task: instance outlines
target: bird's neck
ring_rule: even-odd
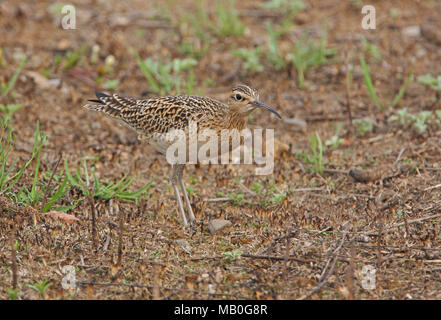
[[[234,129],[241,130],[245,128],[246,128],[247,124],[248,117],[244,116],[240,113],[234,110],[230,109],[225,120],[225,125],[226,129]]]

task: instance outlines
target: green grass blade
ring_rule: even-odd
[[[137,201],[142,193],[143,193],[149,189],[153,183],[153,179],[143,187],[133,192],[129,192],[123,193],[119,195],[119,198],[123,200],[128,200]]]
[[[39,127],[39,123],[37,120],[37,126],[35,134],[34,147],[36,160],[36,164],[34,174],[33,182],[31,190],[30,196],[32,199],[33,204],[34,204],[39,201],[38,196],[37,188],[36,190],[39,174],[40,158],[43,141],[41,141],[41,136]]]
[[[402,87],[400,89],[398,93],[395,97],[392,103],[391,107],[394,108],[402,98],[407,90],[408,87],[413,79],[414,73],[414,67],[412,67],[412,70]]]
[[[160,92],[160,87],[158,83],[150,69],[147,65],[145,61],[142,60],[139,54],[135,51],[134,52],[134,53],[141,71],[145,77],[151,90],[156,93]]]
[[[67,175],[66,175],[62,183],[59,187],[56,193],[54,194],[49,198],[47,203],[43,209],[43,211],[44,213],[50,210],[53,205],[62,197],[68,192],[69,192],[70,188],[68,186],[68,179]]]
[[[7,84],[3,92],[2,91],[2,96],[7,96],[15,85],[16,81],[17,81],[18,77],[24,66],[27,61],[27,59],[26,57],[22,59],[16,71],[13,76]]]
[[[361,64],[362,68],[364,81],[367,88],[368,93],[376,106],[381,110],[384,110],[384,105],[380,104],[379,100],[374,88],[370,74],[369,68],[368,67],[365,61],[364,57],[360,57]]]

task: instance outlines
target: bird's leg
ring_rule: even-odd
[[[182,201],[177,185],[178,176],[179,170],[181,170],[181,176],[182,174],[182,169],[180,169],[180,165],[173,165],[172,167],[172,171],[171,182],[174,189],[177,200],[180,213],[183,221],[184,227],[188,227],[188,225],[183,206]]]
[[[193,212],[189,198],[184,184],[182,178],[183,172],[185,165],[183,164],[179,164],[181,165],[176,165],[178,166],[177,171],[177,179],[181,187],[183,193],[187,208],[188,211],[190,224],[194,224],[193,223],[196,219]]]

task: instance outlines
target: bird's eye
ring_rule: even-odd
[[[243,100],[242,94],[241,96],[238,92],[237,94],[234,95],[236,96],[234,96],[237,101],[239,101]]]

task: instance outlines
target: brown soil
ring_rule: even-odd
[[[308,7],[297,15],[293,29],[281,38],[281,48],[289,48],[308,30],[312,39],[318,39],[324,21],[327,25],[328,46],[339,51],[328,65],[310,70],[306,75],[307,90],[299,90],[295,68],[278,71],[263,57],[264,72],[244,74],[242,61],[230,53],[233,48],[268,44],[265,21],[281,22],[280,14],[264,14],[259,1],[235,1],[246,27],[243,37],[212,37],[210,49],[199,61],[194,73],[201,94],[224,100],[233,83],[248,83],[259,90],[261,100],[279,111],[286,121],[280,121],[268,112],[258,111],[253,115],[252,125],[274,128],[278,143],[274,173],[268,176],[254,176],[252,168],[234,165],[186,166],[185,182],[196,190],[191,198],[199,224],[188,232],[182,227],[169,179],[170,165],[150,146],[137,140],[136,134],[108,118],[80,107],[98,91],[107,91],[95,81],[109,55],[116,58],[114,70],[103,75],[104,80],[119,79],[118,93],[133,96],[153,96],[130,48],[136,49],[142,57],[185,57],[178,47],[187,30],[175,18],[195,8],[191,1],[180,1],[173,4],[132,1],[70,1],[77,6],[77,30],[63,30],[48,11],[51,1],[24,3],[4,0],[0,5],[0,46],[6,64],[0,70],[0,80],[9,81],[18,66],[17,56],[25,54],[29,58],[10,97],[1,97],[0,103],[20,103],[24,106],[13,115],[12,124],[17,137],[13,156],[21,165],[30,157],[37,120],[50,139],[42,152],[41,172],[52,170],[61,153],[60,172],[66,157],[74,170],[86,156],[99,158],[92,164],[99,179],[118,179],[127,174],[137,176],[132,188],[142,186],[152,179],[151,196],[137,204],[113,200],[111,211],[109,201],[96,200],[96,244],[93,243],[91,204],[86,198],[68,212],[81,220],[73,223],[43,215],[39,206],[25,206],[4,195],[0,196],[0,299],[8,299],[16,275],[19,299],[37,299],[42,297],[27,285],[47,279],[51,284],[44,297],[50,299],[298,299],[441,299],[441,232],[441,201],[441,127],[432,121],[423,135],[388,120],[395,110],[377,108],[367,93],[360,65],[360,55],[364,51],[380,101],[391,102],[413,68],[415,77],[395,109],[407,108],[410,113],[441,109],[440,100],[435,101],[435,92],[415,80],[426,73],[441,74],[441,1],[370,1],[377,9],[377,30],[361,30],[362,14],[355,1],[304,1]],[[335,134],[337,121],[344,124],[339,136],[345,140],[337,149],[324,151],[325,170],[323,174],[311,173],[298,154],[310,151],[310,134],[319,133],[323,143]],[[89,51],[79,65],[66,71],[52,73],[52,77],[61,80],[60,85],[44,87],[32,74],[52,68],[55,54],[80,49],[86,43]],[[277,193],[289,192],[283,202],[262,206],[268,195],[253,195],[248,191],[256,181],[269,191],[273,185]],[[348,123],[348,100],[353,119],[369,117],[375,121],[372,131],[361,138]],[[63,290],[61,283],[64,265],[76,266],[77,290]],[[362,268],[367,265],[376,267],[376,289],[364,290]],[[229,220],[233,225],[222,233],[213,235],[208,231],[207,222],[216,218]],[[362,49],[361,35],[379,48],[383,59],[377,61]],[[207,200],[220,194],[245,194],[245,199],[239,203]],[[63,205],[73,204],[80,196],[79,191],[73,188],[63,199]],[[98,64],[90,64],[90,50],[95,43],[100,46]],[[20,183],[32,186],[34,162]],[[346,69],[352,65],[353,84],[348,91],[346,84]],[[286,122],[290,118],[304,119],[308,127],[302,128]],[[409,26],[419,26],[417,35],[409,34]],[[163,19],[158,12],[166,12],[172,20]]]

